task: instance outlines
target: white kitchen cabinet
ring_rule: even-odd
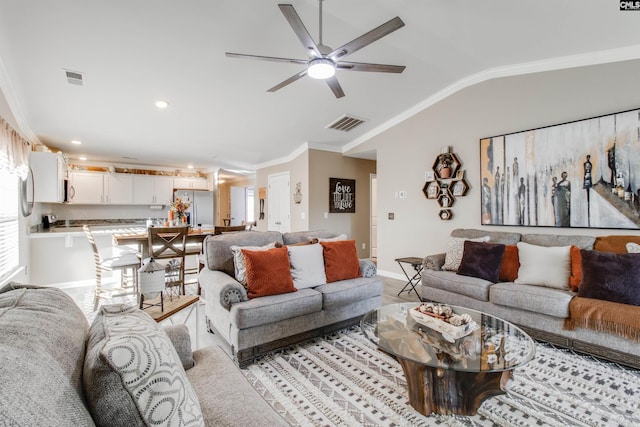
[[[173,189],[187,189],[208,190],[208,183],[206,178],[173,178]]]
[[[166,205],[170,203],[172,199],[173,187],[173,178],[164,176],[144,175],[133,175],[133,202],[136,204],[150,204]]]
[[[101,173],[82,171],[69,171],[69,181],[68,194],[67,198],[69,202],[77,204],[100,204],[104,203],[104,175],[106,174]]]
[[[103,187],[104,195],[103,199],[104,203],[115,204],[132,204],[134,200],[133,197],[133,175],[129,174],[114,173],[104,175]]]
[[[67,170],[67,166],[62,155],[48,152],[31,152],[30,157],[30,166],[33,172],[34,193],[33,202],[50,203],[64,203],[65,181]]]

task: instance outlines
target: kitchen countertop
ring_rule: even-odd
[[[62,226],[56,226],[48,229],[31,230],[29,236],[31,238],[45,238],[71,236],[85,236],[82,226],[72,226],[68,227]],[[145,225],[135,223],[137,224],[122,224],[100,225],[92,225],[91,230],[93,235],[128,233],[143,233],[146,229]]]

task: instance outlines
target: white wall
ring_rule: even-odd
[[[468,88],[453,95],[371,139],[347,154],[374,149],[377,151],[378,205],[378,267],[383,274],[398,275],[402,272],[393,259],[405,256],[422,256],[445,251],[449,233],[454,228],[481,228],[518,231],[522,233],[613,234],[640,234],[631,230],[566,229],[519,227],[488,227],[480,225],[479,144],[480,138],[557,124],[640,107],[640,100],[635,83],[640,72],[640,60],[527,75],[493,80]],[[421,191],[424,181],[424,172],[429,170],[441,147],[450,145],[461,161],[471,188],[466,197],[458,198],[453,207],[454,218],[449,221],[441,221],[437,216],[439,209],[436,201],[426,199]],[[405,189],[408,193],[407,199],[396,199],[395,193]],[[395,213],[395,221],[386,219],[389,212]]]

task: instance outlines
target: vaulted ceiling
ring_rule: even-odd
[[[266,90],[303,69],[303,65],[228,58],[225,52],[308,59],[305,50],[275,2],[264,0],[111,0],[0,0],[0,85],[25,136],[64,150],[73,160],[83,154],[88,160],[176,167],[251,169],[278,161],[304,146],[340,151],[352,147],[395,122],[470,84],[504,76],[640,58],[640,13],[620,11],[618,2],[598,0],[493,0],[471,1],[439,0],[325,0],[323,4],[323,42],[334,49],[398,15],[406,25],[350,56],[347,60],[407,66],[401,75],[338,70],[336,75],[346,95],[337,100],[325,82],[305,77],[271,94]],[[319,15],[318,0],[295,0],[291,2],[311,36],[318,41]],[[366,120],[348,133],[325,127],[345,114]],[[65,71],[82,73],[83,85],[69,84]],[[162,111],[153,106],[156,100],[166,100],[170,106]],[[71,145],[71,140],[82,140],[82,146]]]

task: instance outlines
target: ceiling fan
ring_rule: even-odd
[[[307,52],[309,60],[263,56],[226,52],[226,56],[235,58],[250,59],[306,65],[306,68],[287,79],[269,89],[268,92],[274,92],[290,84],[307,75],[313,78],[325,80],[336,97],[341,99],[345,94],[335,76],[335,70],[398,73],[403,73],[405,66],[353,62],[343,61],[344,58],[383,37],[404,26],[404,22],[400,18],[396,17],[336,49],[330,48],[322,43],[322,4],[323,0],[319,0],[319,40],[317,44],[310,35],[293,6],[289,4],[279,4],[278,6]]]

